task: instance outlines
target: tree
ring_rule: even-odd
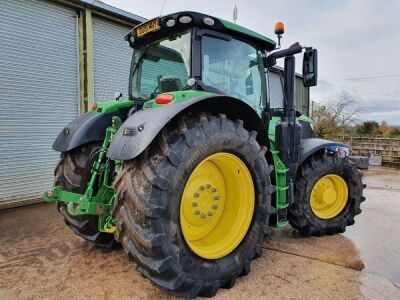
[[[312,109],[311,116],[314,122],[314,133],[315,137],[332,138],[336,137],[339,133],[343,133],[347,129],[352,126],[357,118],[356,111],[352,111],[350,108],[351,104],[355,102],[350,95],[346,93],[343,93],[335,98],[331,99],[325,104],[319,104],[313,103]]]
[[[391,132],[390,137],[393,138],[400,139],[400,128],[393,128]]]
[[[356,133],[361,136],[375,136],[379,135],[379,128],[380,126],[378,122],[374,121],[366,121],[356,126]]]
[[[382,135],[384,137],[390,137],[392,129],[391,128],[387,123],[386,121],[382,121],[380,125],[379,126],[379,130],[378,128],[380,135]]]

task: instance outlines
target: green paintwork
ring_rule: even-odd
[[[110,209],[116,197],[113,187],[111,185],[111,162],[106,157],[106,153],[113,137],[122,124],[122,120],[117,116],[112,117],[112,125],[107,128],[104,140],[97,159],[93,164],[91,171],[91,177],[84,194],[81,194],[65,191],[60,186],[56,186],[53,191],[44,193],[43,198],[44,202],[63,202],[67,203],[67,209],[69,214],[74,216],[85,215],[99,215],[99,231],[104,232],[112,232],[115,223],[110,216]],[[114,172],[118,173],[122,168],[122,162],[114,159]],[[99,183],[101,178],[101,184],[96,195],[93,195],[95,188]]]
[[[97,102],[97,107],[96,112],[100,112],[104,113],[115,112],[119,110],[120,109],[129,108],[133,106],[134,102],[131,100],[122,100],[116,101],[118,100],[112,100],[114,101],[109,101]]]
[[[288,221],[285,219],[282,220],[278,219],[279,214],[278,213],[279,210],[284,210],[288,208],[289,204],[287,197],[287,192],[289,187],[287,181],[287,174],[289,170],[281,160],[279,156],[279,151],[275,147],[275,128],[278,123],[282,120],[278,117],[272,117],[269,124],[268,134],[270,142],[270,151],[272,155],[274,163],[274,170],[276,190],[275,197],[275,207],[277,211],[277,220],[276,227],[281,228],[288,224]]]
[[[166,105],[171,105],[175,104],[192,99],[192,98],[206,96],[217,96],[217,94],[209,92],[197,90],[186,90],[182,91],[179,91],[164,93],[174,95],[174,99],[171,103],[167,104],[160,104],[156,103],[154,99],[148,101],[144,104],[143,109],[151,109],[159,107],[163,107]],[[261,117],[262,111],[262,107],[258,106],[251,106],[260,117]],[[243,100],[239,100],[237,101],[241,101]],[[248,103],[244,101],[244,102],[248,104]]]
[[[274,116],[270,121],[268,131],[268,135],[270,142],[270,151],[272,155],[274,163],[274,171],[276,187],[276,192],[275,201],[277,211],[287,209],[289,205],[287,192],[289,187],[287,181],[287,174],[289,170],[284,164],[281,160],[279,156],[279,151],[275,147],[275,137],[276,139],[275,130],[276,126],[281,120],[281,118]],[[296,119],[300,121],[304,121],[313,124],[313,120],[309,117],[304,115],[302,115]],[[279,228],[286,226],[289,222],[286,220],[279,220],[277,217],[277,222],[276,226]]]
[[[228,29],[239,33],[255,39],[263,43],[265,43],[271,48],[275,48],[277,43],[273,40],[269,38],[251,30],[226,20],[220,19],[218,18],[224,26],[224,27]]]
[[[159,107],[163,107],[166,105],[171,105],[179,103],[196,97],[205,96],[209,96],[216,95],[216,94],[208,92],[197,90],[185,90],[183,91],[169,92],[164,94],[170,94],[174,96],[174,100],[171,103],[167,104],[159,104],[155,102],[155,99],[147,101],[144,105],[143,109],[150,109]]]
[[[301,116],[297,118],[299,121],[302,121],[307,122],[313,124],[314,124],[314,122],[311,118],[307,116],[302,114]]]

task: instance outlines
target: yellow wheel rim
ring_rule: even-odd
[[[230,253],[240,244],[248,230],[252,219],[255,202],[255,196],[252,178],[247,166],[236,156],[232,154],[221,152],[212,155],[203,160],[194,170],[186,184],[181,200],[180,213],[180,223],[185,241],[194,253],[203,258],[210,259],[217,259],[225,256]]]
[[[322,219],[329,219],[334,217],[340,214],[346,205],[348,198],[348,188],[346,183],[343,178],[337,175],[332,174],[328,174],[317,181],[314,186],[311,192],[310,201],[311,208],[314,214],[318,217]]]

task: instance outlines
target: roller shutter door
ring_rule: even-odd
[[[31,0],[1,0],[0,5],[0,167],[0,209],[38,200],[41,193],[53,186],[53,170],[59,158],[59,154],[52,150],[51,146],[59,131],[78,114],[79,89],[78,78],[76,11],[47,1]]]
[[[112,100],[116,92],[121,92],[126,100],[128,96],[128,87],[130,67],[133,51],[124,39],[124,37],[132,28],[125,26],[119,25],[95,16],[93,19],[93,50],[94,72],[94,95],[95,101]]]

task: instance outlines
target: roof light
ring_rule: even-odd
[[[174,95],[170,94],[160,94],[155,100],[156,103],[159,104],[167,104],[171,103],[174,99]]]
[[[191,22],[192,21],[192,17],[188,15],[183,15],[185,16],[181,16],[179,19],[179,22],[183,24],[186,24]]]
[[[206,17],[203,19],[203,22],[207,25],[211,26],[215,24],[215,22],[212,18]]]
[[[171,18],[172,19],[167,20],[167,21],[166,23],[167,27],[173,27],[176,23],[176,21],[175,20]]]

